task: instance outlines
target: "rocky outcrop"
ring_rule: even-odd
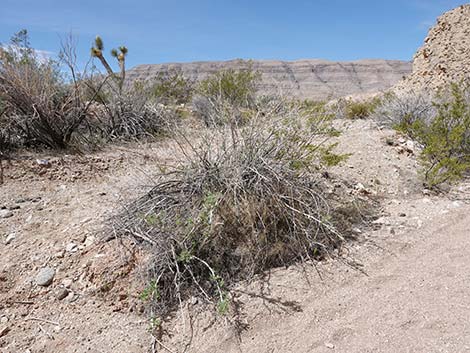
[[[451,82],[458,82],[464,79],[470,79],[470,4],[467,4],[445,13],[437,19],[436,25],[431,28],[428,35],[424,41],[424,45],[418,50],[414,57],[412,74],[396,86],[397,89],[430,90],[436,90]]]
[[[290,62],[261,60],[251,62],[253,69],[259,71],[262,77],[261,91],[265,93],[274,93],[278,92],[298,98],[320,100],[358,94],[374,92],[388,89],[411,72],[411,62],[388,60],[362,60],[350,62],[334,62],[322,60],[302,60]],[[199,80],[214,72],[223,69],[241,69],[247,67],[248,62],[239,60],[221,62],[204,62],[140,65],[128,71],[129,80],[152,80],[159,71],[179,70],[190,79]]]

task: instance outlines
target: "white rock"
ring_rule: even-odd
[[[371,223],[374,224],[379,224],[388,225],[386,226],[390,225],[390,221],[384,217],[381,217]]]
[[[92,245],[95,241],[95,237],[90,235],[86,237],[84,244],[85,247],[88,247]]]
[[[406,147],[411,150],[414,150],[415,146],[415,145],[414,141],[410,140],[409,140],[407,141],[406,142]]]
[[[8,245],[16,238],[16,235],[13,233],[10,234],[6,237],[5,244]]]
[[[73,280],[68,278],[67,278],[62,281],[62,285],[66,288],[70,288],[73,283]]]
[[[0,210],[0,218],[8,218],[13,216],[13,212],[9,210],[5,209],[1,209],[3,210]]]
[[[40,286],[49,286],[52,282],[55,275],[55,269],[49,267],[45,267],[40,270],[36,276],[36,283]]]
[[[67,244],[66,249],[67,252],[69,252],[73,253],[78,251],[78,248],[76,244],[72,242],[72,243]]]

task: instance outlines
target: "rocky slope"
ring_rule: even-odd
[[[424,45],[418,50],[414,57],[412,74],[408,76],[405,80],[397,85],[397,89],[410,88],[417,90],[424,89],[436,89],[450,82],[456,82],[470,77],[470,4],[466,4],[445,13],[437,19],[436,25],[430,29],[428,35],[424,41]]]
[[[387,89],[400,81],[403,77],[411,72],[411,62],[388,60],[364,60],[349,62],[334,62],[322,60],[300,60],[291,62],[281,61],[252,61],[253,68],[262,73],[262,91],[266,93],[280,92],[304,99],[318,99],[337,98],[341,96],[373,92]],[[188,77],[195,80],[199,80],[216,71],[229,68],[236,69],[247,67],[248,63],[241,60],[234,60],[222,62],[208,62],[178,63],[147,65],[140,65],[128,71],[129,80],[150,80],[159,72],[173,69],[180,70]]]

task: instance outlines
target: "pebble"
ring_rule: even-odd
[[[7,326],[0,326],[0,338],[6,335],[10,330],[11,329]]]
[[[36,276],[36,281],[37,285],[42,286],[49,286],[52,282],[55,275],[55,270],[49,267],[45,267],[40,270]]]
[[[56,297],[58,300],[62,300],[66,298],[69,294],[69,291],[65,288],[59,288],[56,292]]]
[[[95,237],[90,235],[91,236],[87,236],[84,242],[84,246],[87,247],[91,246],[95,241]]]
[[[1,210],[0,211],[0,218],[8,218],[13,216],[13,212],[7,209],[3,209]]]
[[[62,285],[66,288],[70,288],[73,282],[73,280],[68,278],[67,278],[62,281]]]
[[[329,349],[334,349],[335,347],[335,345],[331,343],[325,343],[325,347]]]
[[[66,247],[66,251],[69,252],[74,252],[78,251],[77,245],[74,243],[69,243]]]
[[[5,245],[9,245],[16,237],[17,236],[13,233],[12,233],[8,235],[5,240]]]
[[[59,259],[64,257],[65,255],[65,250],[61,250],[59,251],[55,254],[56,259],[57,258],[59,258]]]
[[[4,316],[0,318],[0,323],[2,324],[6,324],[8,321],[8,317]]]
[[[382,224],[387,226],[391,225],[389,219],[388,221],[385,217],[381,217],[372,222],[372,224]]]

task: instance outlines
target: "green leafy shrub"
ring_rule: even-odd
[[[363,119],[367,118],[373,114],[375,110],[379,103],[379,100],[375,98],[370,100],[364,101],[345,100],[344,114],[346,118],[351,119]]]
[[[166,105],[175,104],[185,104],[190,102],[194,91],[194,82],[185,77],[181,72],[174,70],[170,70],[157,73],[155,80],[155,82],[152,88],[152,93],[154,97],[158,99],[158,101]]]
[[[246,118],[254,107],[256,98],[256,93],[260,78],[260,74],[252,69],[250,65],[245,69],[236,71],[232,69],[218,71],[200,82],[197,91],[193,104],[195,112],[204,122],[208,126],[212,126],[223,125],[229,123],[241,124],[246,122]]]
[[[236,71],[232,69],[222,70],[213,74],[200,82],[198,90],[199,93],[207,97],[214,97],[226,101],[234,106],[245,107],[249,107],[254,101],[257,88],[257,84],[261,75],[250,67],[246,68],[248,69]]]
[[[404,119],[395,127],[419,142],[423,146],[420,157],[423,166],[426,183],[431,187],[438,185],[444,182],[454,182],[470,171],[470,87],[466,85],[452,84],[449,90],[443,93],[434,103],[436,114],[433,119]]]

